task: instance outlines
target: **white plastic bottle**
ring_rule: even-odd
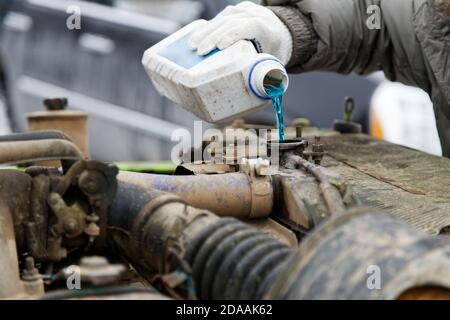
[[[144,54],[142,62],[156,89],[163,95],[204,120],[213,123],[238,117],[262,107],[270,100],[264,88],[267,84],[282,86],[286,91],[289,81],[287,73],[282,63],[273,56],[257,52],[252,42],[243,40],[222,51],[216,50],[206,56],[199,56],[187,46],[191,32],[207,22],[201,19],[188,25],[149,49]]]

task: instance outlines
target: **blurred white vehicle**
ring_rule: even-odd
[[[420,89],[384,80],[378,87],[373,94],[370,105],[370,131],[371,135],[384,140],[436,155],[442,155],[442,151],[435,122],[434,112],[432,103],[427,93]]]

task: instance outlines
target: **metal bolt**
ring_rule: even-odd
[[[78,223],[73,219],[68,219],[64,224],[64,228],[66,232],[66,233],[71,234],[76,233],[78,230]]]
[[[311,125],[310,120],[306,118],[296,118],[292,121],[292,125],[295,127],[299,127],[303,128],[308,127]]]
[[[320,136],[315,136],[314,142],[312,145],[312,150],[313,154],[312,155],[312,159],[316,165],[320,165],[324,154],[324,146],[321,142],[321,140]]]
[[[36,280],[40,278],[40,275],[38,270],[35,266],[34,258],[30,256],[27,256],[25,260],[25,269],[23,270],[22,279],[25,281],[32,281]]]
[[[79,182],[80,186],[86,191],[84,192],[93,193],[97,192],[99,188],[99,184],[97,180],[95,179],[96,175],[94,173],[94,176],[90,175],[87,171],[85,171],[80,175]]]
[[[34,271],[35,267],[34,258],[30,256],[31,257],[26,257],[25,262],[25,266],[26,270],[32,272],[30,271]]]
[[[355,109],[355,102],[353,98],[351,97],[345,97],[345,102],[344,117],[344,121],[351,122],[354,109]]]
[[[302,128],[301,126],[297,126],[296,129],[296,137],[298,138],[302,138]]]

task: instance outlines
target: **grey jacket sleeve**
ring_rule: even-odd
[[[414,31],[413,20],[415,0],[303,0],[297,3],[285,6],[269,6],[288,27],[292,34],[295,48],[288,69],[292,72],[297,72],[317,70],[332,71],[345,74],[353,71],[364,74],[382,69],[390,80],[418,86],[429,92],[430,84],[427,75],[427,69],[421,47]]]
[[[450,158],[450,18],[436,5],[443,2],[439,0],[303,0],[299,2],[294,0],[263,0],[269,7],[290,29],[294,44],[293,56],[287,67],[290,72],[297,72],[317,70],[332,71],[345,74],[354,71],[364,74],[381,69],[390,80],[417,86],[428,92],[433,102],[438,130],[444,155]],[[373,28],[374,21],[370,18],[376,11],[379,7],[379,28]]]

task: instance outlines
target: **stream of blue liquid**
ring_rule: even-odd
[[[284,130],[284,125],[282,105],[282,98],[285,91],[283,86],[264,85],[266,86],[264,86],[266,92],[268,96],[272,101],[273,106],[275,110],[277,118],[278,132],[279,142],[284,142],[285,137]]]

